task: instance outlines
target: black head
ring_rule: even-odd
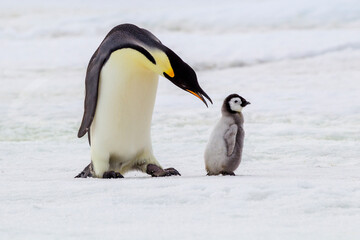
[[[164,77],[169,80],[177,86],[186,91],[194,95],[200,99],[208,106],[206,101],[205,101],[204,97],[208,99],[212,104],[212,101],[208,95],[203,91],[199,85],[195,71],[186,63],[178,56],[172,51],[170,49],[166,48],[165,52],[171,64],[174,73],[173,77],[169,76],[166,72],[163,73]]]
[[[232,114],[241,112],[243,108],[249,104],[251,103],[247,101],[247,100],[237,94],[232,94],[225,98],[222,108],[223,113],[224,111]]]

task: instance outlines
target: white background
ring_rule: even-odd
[[[0,239],[300,239],[360,239],[360,2],[356,0],[315,0],[181,1],[68,1],[1,1],[0,7]],[[153,117],[152,136],[155,155],[164,167],[173,167],[181,171],[182,177],[152,178],[140,172],[128,173],[123,180],[73,179],[90,161],[89,147],[86,138],[76,138],[83,112],[84,80],[88,60],[109,30],[118,24],[127,22],[133,23],[150,30],[167,46],[177,53],[196,70],[200,84],[215,103],[207,108],[201,101],[161,78]],[[244,109],[246,136],[242,162],[234,177],[205,177],[203,154],[210,132],[220,116],[220,109],[223,99],[230,93],[238,93],[252,103]]]

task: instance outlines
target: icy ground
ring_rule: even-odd
[[[89,1],[85,4],[80,1],[2,1],[0,9],[0,174],[0,239],[327,239],[360,239],[360,2],[356,0],[309,0],[297,1],[279,0],[257,1],[156,1]],[[77,139],[76,135],[82,115],[85,71],[89,58],[105,35],[114,25],[130,22],[149,29],[197,70],[199,82],[215,103],[208,108],[195,97],[179,89],[166,80],[161,78],[153,120],[152,135],[155,154],[164,167],[174,167],[182,173],[182,177],[152,178],[140,172],[129,173],[121,180],[81,179],[72,178],[89,162],[89,148],[86,139]],[[229,94],[237,92],[253,103],[244,109],[246,135],[243,160],[234,177],[206,177],[203,162],[203,151],[212,128],[219,117],[222,100]]]

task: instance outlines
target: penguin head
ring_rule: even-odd
[[[226,112],[234,114],[235,113],[240,113],[244,107],[251,103],[247,101],[247,100],[237,94],[232,94],[228,96],[224,101],[222,110]]]
[[[213,103],[211,99],[199,85],[195,71],[177,55],[170,49],[162,45],[161,51],[157,50],[151,52],[151,53],[155,60],[155,70],[159,75],[163,76],[177,86],[182,89],[192,94],[197,97],[202,101],[203,101],[207,107],[208,105],[205,98],[211,103]]]
[[[212,101],[208,95],[203,91],[199,85],[195,71],[187,64],[175,53],[170,49],[161,43],[161,41],[150,32],[148,30],[140,28],[132,24],[122,24],[113,29],[108,35],[117,30],[121,32],[121,35],[115,36],[129,41],[126,47],[134,49],[135,60],[137,61],[148,69],[164,77],[180,88],[196,96],[208,106],[205,97],[212,103]]]

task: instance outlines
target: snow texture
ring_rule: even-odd
[[[0,239],[273,239],[360,239],[360,233],[360,21],[360,2],[356,0],[318,0],[166,1],[69,1],[5,1],[0,2],[0,114]],[[86,66],[92,54],[106,34],[114,25],[127,22],[133,23],[150,30],[193,67],[197,72],[200,84],[215,103],[208,108],[195,97],[179,89],[164,78],[160,79],[152,126],[152,138],[155,155],[164,167],[173,167],[181,171],[182,177],[152,178],[140,172],[128,173],[123,180],[73,179],[89,162],[90,153],[86,138],[77,139],[76,134],[82,117]],[[220,109],[223,99],[231,93],[238,93],[252,103],[244,111],[245,142],[242,162],[234,177],[205,177],[203,154],[210,133],[220,116]]]

